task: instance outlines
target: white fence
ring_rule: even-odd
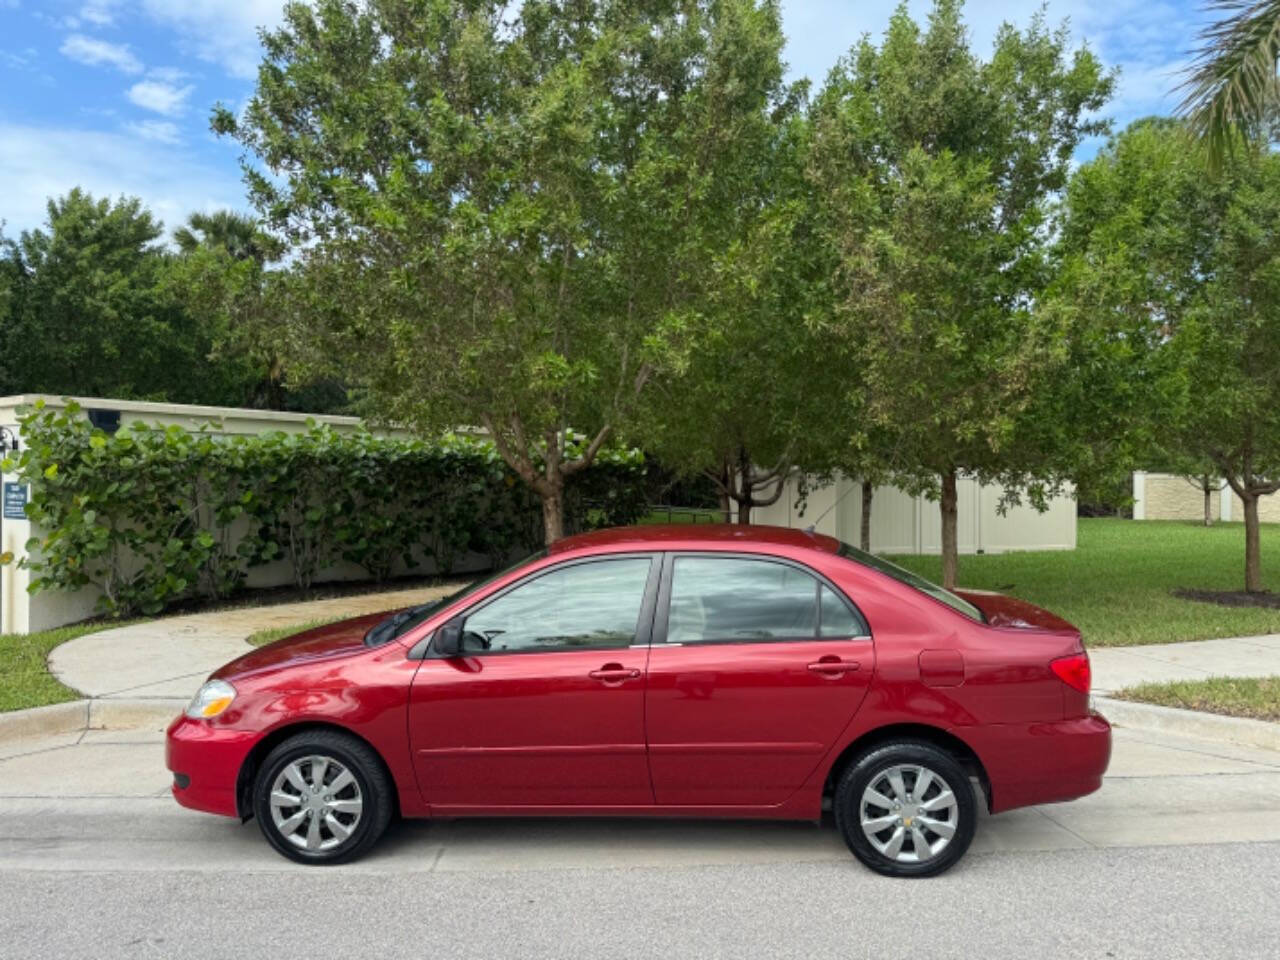
[[[1074,492],[1051,499],[1048,511],[1041,513],[1025,503],[1001,514],[998,508],[1003,489],[963,477],[958,480],[957,540],[960,553],[998,553],[1021,550],[1070,550],[1076,547],[1076,503]],[[935,554],[941,552],[941,524],[939,504],[922,496],[912,496],[896,487],[882,486],[873,491],[871,518],[871,547],[873,552],[888,554]],[[814,524],[817,531],[856,545],[860,541],[861,481],[842,477],[834,484],[811,491],[802,513],[796,506],[796,480],[792,480],[776,504],[753,511],[752,520],[757,523],[803,528]]]

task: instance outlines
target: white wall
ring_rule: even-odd
[[[1137,471],[1133,475],[1133,519],[1138,520],[1176,520],[1202,522],[1204,515],[1204,502],[1203,491],[1183,477],[1173,474]],[[1223,479],[1215,479],[1216,490],[1210,495],[1210,512],[1214,520],[1242,522],[1244,517],[1243,503]],[[1280,493],[1259,497],[1259,520],[1264,523],[1280,523]]]
[[[41,532],[24,519],[0,518],[0,551],[12,551],[15,562],[0,568],[0,633],[29,633],[82,620],[94,614],[99,592],[91,587],[75,591],[53,591],[29,594],[30,571],[20,567],[16,561],[25,555],[25,542]],[[216,420],[223,434],[254,434],[275,431],[298,433],[307,430],[307,420],[325,424],[342,433],[358,430],[363,422],[355,417],[313,415],[270,411],[73,397],[82,408],[120,411],[120,430],[139,420],[148,424],[178,425],[191,430]],[[40,398],[52,409],[66,406],[62,398],[44,395],[23,395],[0,398],[0,424],[18,433],[18,408],[31,406]],[[283,560],[249,570],[247,586],[266,587],[292,583],[292,567]],[[368,574],[355,564],[344,562],[317,573],[316,582],[366,579]],[[459,557],[458,572],[487,566],[488,557]],[[408,435],[401,430],[380,430],[383,435]],[[2,479],[7,482],[17,481],[15,476],[7,473]]]
[[[1027,504],[1011,508],[1002,516],[997,508],[1003,489],[961,477],[958,482],[957,538],[960,553],[999,553],[1017,550],[1070,550],[1076,547],[1076,504],[1074,492],[1052,499],[1043,515]],[[913,496],[896,487],[880,486],[873,492],[871,521],[871,547],[873,552],[889,554],[941,553],[941,522],[939,504],[922,496]],[[817,531],[856,545],[860,538],[861,508],[861,482],[840,476],[834,484],[811,492],[802,512],[796,505],[797,486],[794,478],[776,504],[753,511],[752,522],[793,527],[815,526]]]

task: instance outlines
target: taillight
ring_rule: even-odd
[[[1088,694],[1090,689],[1091,681],[1091,672],[1089,659],[1086,652],[1076,654],[1052,660],[1050,665],[1054,673],[1065,683],[1081,693]]]

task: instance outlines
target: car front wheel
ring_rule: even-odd
[[[967,850],[976,829],[976,799],[966,772],[951,754],[927,742],[900,741],[873,747],[845,770],[836,787],[834,809],[837,825],[851,851],[862,863],[885,876],[920,877],[939,874],[955,864]]]
[[[286,739],[271,751],[256,774],[253,799],[254,812],[264,836],[277,851],[298,862],[310,864],[333,864],[350,861],[364,854],[379,839],[389,823],[392,810],[391,783],[374,751],[355,737],[332,731],[309,731]]]

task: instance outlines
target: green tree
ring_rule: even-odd
[[[286,5],[282,27],[264,34],[265,58],[243,120],[220,108],[212,118],[215,131],[236,137],[275,177],[246,166],[251,198],[269,226],[300,247],[294,289],[303,323],[291,330],[292,353],[311,371],[341,371],[359,388],[370,411],[431,433],[460,425],[485,426],[507,463],[542,499],[546,540],[562,536],[565,486],[636,413],[636,401],[706,295],[714,253],[728,248],[760,206],[763,184],[726,179],[741,136],[778,105],[782,40],[776,0],[528,0],[517,11],[497,0],[322,0]]]
[[[799,110],[803,88],[794,86],[783,110],[759,119],[753,140],[740,133],[736,151],[720,175],[732,182],[761,184],[761,214],[744,227],[743,235],[713,260],[716,280],[682,328],[662,375],[655,378],[641,422],[645,448],[686,476],[701,475],[716,487],[725,521],[736,513],[737,522],[748,525],[754,508],[776,503],[795,469],[811,474],[829,472],[828,429],[832,403],[840,401],[849,377],[830,357],[836,342],[825,319],[826,279],[832,266],[815,233],[812,204],[802,168],[807,126]]]
[[[1153,448],[1165,463],[1211,465],[1243,502],[1245,525],[1245,590],[1262,591],[1258,498],[1280,490],[1280,315],[1280,157],[1257,147],[1226,158],[1221,177],[1207,178],[1197,158],[1185,149],[1185,129],[1169,120],[1136,122],[1075,174],[1067,192],[1062,244],[1069,251],[1066,268],[1082,306],[1120,349],[1136,358],[1130,367],[1153,426]]]
[[[923,29],[899,6],[879,48],[866,38],[833,70],[812,109],[814,145],[810,165],[831,246],[840,256],[833,299],[865,401],[865,424],[892,438],[894,475],[900,484],[938,496],[941,511],[944,584],[955,586],[957,478],[961,473],[1005,484],[1009,499],[1025,488],[1040,502],[1045,486],[1064,476],[1063,423],[1048,396],[1067,357],[1055,317],[1031,309],[1051,276],[1046,250],[1050,196],[1065,185],[1073,151],[1082,139],[1106,129],[1093,115],[1109,97],[1114,81],[1088,49],[1069,54],[1066,30],[1050,30],[1038,15],[1025,30],[1002,26],[989,61],[972,53],[958,0],[937,0]]]
[[[212,213],[193,213],[188,218],[187,223],[174,231],[173,238],[182,253],[190,255],[202,249],[222,249],[235,261],[255,261],[260,268],[284,255],[283,245],[275,238],[260,230],[255,218],[229,210],[220,210]]]
[[[171,257],[159,243],[163,228],[137,198],[97,199],[77,188],[62,198],[49,200],[47,227],[23,232],[18,240],[6,243],[3,252],[7,315],[0,332],[0,346],[6,358],[6,392],[40,392],[122,398],[218,403],[233,401],[239,386],[226,369],[204,366],[210,347],[209,330],[164,293],[164,281]]]
[[[211,214],[195,213],[172,236],[180,252],[169,269],[167,291],[190,311],[205,318],[211,329],[213,361],[242,369],[246,392],[240,401],[252,407],[280,410],[288,408],[290,397],[282,354],[284,340],[281,313],[288,309],[285,279],[280,271],[267,269],[271,263],[283,257],[284,244],[260,229],[254,218],[225,209]],[[307,412],[330,412],[333,404],[320,402],[313,390]]]

